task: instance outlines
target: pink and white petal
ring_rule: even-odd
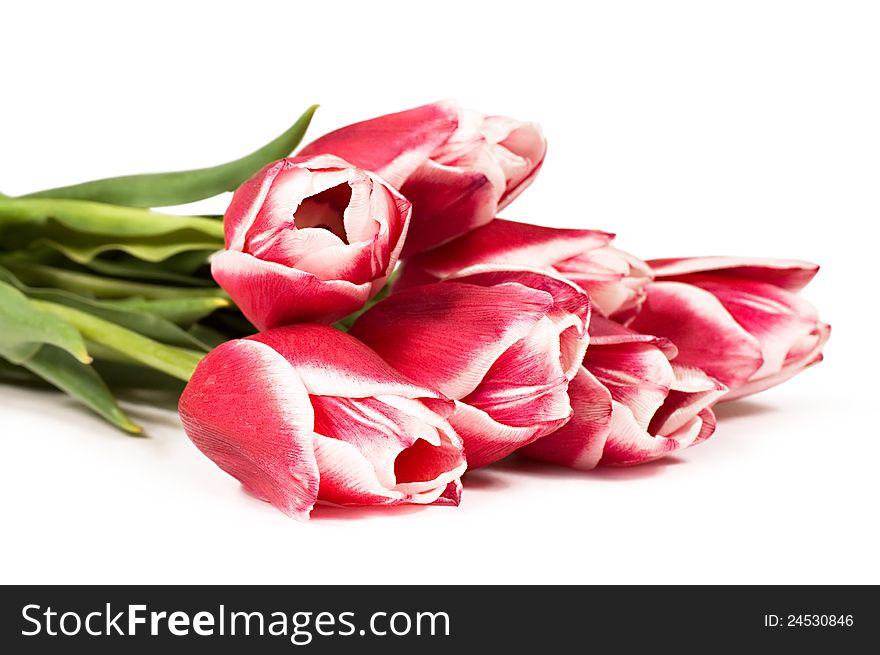
[[[677,450],[691,445],[696,439],[702,429],[702,419],[695,419],[681,429],[667,436],[653,436],[641,427],[627,406],[612,400],[612,413],[610,434],[607,440],[600,464],[610,466],[630,466],[644,463],[662,458]]]
[[[379,398],[351,398],[312,396],[316,432],[353,445],[372,466],[379,482],[386,488],[400,491],[408,496],[429,492],[439,487],[438,494],[456,476],[452,474],[466,465],[461,443],[454,430],[449,424],[416,400],[383,396]]]
[[[473,391],[497,358],[514,343],[528,334],[541,318],[551,310],[553,302],[549,294],[512,283],[489,288],[454,282],[442,282],[396,293],[378,303],[358,318],[348,333],[364,342],[396,369],[417,383],[432,386],[450,398],[459,399]]]
[[[658,279],[686,281],[689,275],[697,273],[708,273],[728,277],[755,280],[769,283],[792,292],[797,292],[807,285],[820,269],[818,265],[800,260],[719,256],[704,257],[655,259],[648,262]]]
[[[483,411],[461,402],[456,402],[456,413],[449,420],[461,439],[464,447],[469,470],[488,465],[505,457],[565,424],[567,418],[555,426],[545,425],[538,428],[514,427],[500,423]]]
[[[646,343],[654,345],[662,351],[670,361],[678,355],[678,348],[668,339],[648,334],[639,333],[615,321],[598,314],[592,314],[589,329],[591,343],[595,343],[599,345],[614,345],[630,343]]]
[[[830,326],[819,322],[815,332],[802,339],[789,356],[784,367],[776,373],[762,378],[757,378],[733,390],[722,398],[722,402],[739,399],[773,387],[793,377],[802,371],[822,361],[823,357],[821,351],[830,334]],[[794,353],[794,357],[790,356]]]
[[[211,272],[216,282],[226,291],[248,319],[261,330],[299,322],[320,322],[329,323],[342,318],[362,307],[371,294],[371,284],[357,285],[341,280],[321,280],[312,274],[271,262],[262,261],[248,254],[228,250],[216,254],[211,261]]]
[[[556,270],[589,293],[592,301],[602,314],[620,320],[631,317],[644,300],[646,287],[653,279],[651,271],[646,263],[625,252],[608,245],[593,250],[585,251],[554,265]]]
[[[240,481],[250,493],[272,504],[286,514],[300,520],[306,520],[318,496],[319,470],[312,442],[314,416],[306,389],[290,364],[268,346],[251,341],[237,340],[224,343],[207,355],[197,367],[180,400],[180,415],[186,433],[196,446],[222,469]]]
[[[602,456],[611,426],[612,400],[609,392],[586,368],[581,368],[570,384],[568,391],[573,411],[573,415],[570,421],[555,431],[522,448],[519,452],[532,459],[583,470],[590,470],[596,467]]]
[[[518,283],[530,288],[548,293],[553,298],[553,308],[546,316],[556,326],[561,346],[561,361],[566,376],[570,379],[575,375],[583,360],[588,344],[587,328],[590,322],[591,310],[590,298],[583,290],[558,275],[534,269],[507,265],[477,265],[448,277],[447,281],[454,281],[485,286],[493,286],[506,283]]]
[[[377,261],[375,265],[376,270],[389,274],[394,268],[400,256],[408,235],[412,214],[412,203],[393,188],[374,177],[374,191],[370,197],[370,211],[374,217],[385,217],[379,232],[383,243],[387,244],[387,250],[374,249]]]
[[[528,335],[514,344],[497,359],[476,389],[463,398],[462,402],[483,411],[499,423],[518,428],[531,428],[546,433],[547,426],[556,426],[570,417],[572,410],[567,391],[569,382],[562,368],[558,330],[549,319],[543,318]]]
[[[293,366],[312,396],[341,396],[351,398],[364,398],[382,396],[400,396],[406,398],[432,399],[429,404],[433,412],[438,414],[451,413],[452,403],[430,386],[417,384],[402,375],[368,347],[350,335],[328,326],[301,324],[265,331],[247,338],[270,346]],[[444,405],[448,406],[444,413]]]
[[[514,120],[515,125],[509,133],[499,144],[526,162],[525,174],[509,177],[506,191],[499,201],[499,210],[507,206],[527,188],[537,175],[543,165],[547,149],[547,143],[539,125],[535,123],[521,123]],[[493,120],[503,120],[503,117],[487,117],[484,125]]]
[[[702,422],[700,430],[696,438],[691,445],[692,446],[700,443],[708,439],[715,431],[717,423],[715,415],[711,408],[706,408],[699,413],[698,417]]]
[[[339,505],[381,505],[396,504],[404,500],[405,494],[385,487],[379,480],[371,463],[351,444],[316,433],[313,437],[315,457],[321,473],[318,496],[321,501]]]
[[[630,322],[629,327],[639,332],[669,338],[678,348],[677,363],[699,368],[730,388],[743,384],[762,366],[763,360],[759,341],[735,321],[718,299],[707,291],[681,282],[654,282],[647,287],[647,298],[638,315]]]
[[[434,247],[438,246],[492,221],[497,213],[497,196],[491,181],[483,172],[440,164],[429,160],[410,176],[400,188],[400,192],[412,203],[413,211],[406,242],[401,256],[407,258]]]
[[[451,506],[459,506],[461,501],[462,489],[462,484],[460,479],[456,479],[448,484],[446,488],[442,491],[440,495],[430,503],[434,505]]]
[[[671,389],[664,402],[652,418],[648,430],[652,434],[667,436],[679,430],[724,396],[728,389],[718,381],[696,368],[679,365],[673,362],[672,367],[676,376]]]
[[[416,267],[437,278],[444,278],[469,267],[479,264],[506,264],[544,269],[549,269],[559,262],[585,252],[600,248],[611,242],[613,235],[600,231],[552,228],[498,219],[474,230],[442,247],[427,252],[409,261],[408,265]]]
[[[295,214],[305,200],[316,193],[317,180],[322,179],[329,183],[341,184],[345,182],[346,176],[344,171],[336,170],[331,172],[310,170],[296,165],[292,159],[280,160],[281,165],[247,232],[242,251],[251,253],[264,249],[264,243],[271,240],[281,231],[291,229],[296,223]]]
[[[664,402],[674,382],[674,372],[665,353],[653,343],[634,341],[619,343],[592,341],[583,364],[609,391],[613,400],[627,406],[640,430],[647,430],[652,418]]]
[[[346,159],[356,166],[376,173],[397,188],[420,166],[425,162],[434,150],[444,144],[457,129],[459,122],[459,108],[452,102],[437,102],[346,126],[322,136],[302,149],[298,156],[307,156],[331,153]]]
[[[792,347],[815,331],[818,315],[814,307],[798,296],[768,283],[745,280],[728,281],[714,276],[694,278],[695,285],[715,295],[734,319],[760,342],[763,360],[763,365],[753,374],[752,379],[773,375],[782,368]]]
[[[266,165],[263,169],[241,185],[234,194],[223,220],[226,248],[233,250],[243,250],[245,246],[246,236],[263,204],[266,197],[277,175],[291,166],[285,159]]]
[[[465,460],[464,452],[456,434],[450,427],[450,432],[441,434],[441,443],[435,446],[419,439],[410,447],[401,452],[395,462],[395,472],[397,481],[394,489],[405,494],[410,501],[419,504],[432,504],[453,484],[461,478],[468,466]]]

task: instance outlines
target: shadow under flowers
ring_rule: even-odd
[[[729,421],[733,419],[746,418],[771,413],[777,411],[774,406],[755,401],[750,399],[746,400],[736,400],[729,402],[723,402],[713,407],[713,411],[719,421]]]
[[[633,480],[654,477],[670,467],[686,463],[682,459],[672,456],[635,466],[617,467],[599,467],[589,471],[583,471],[529,459],[520,455],[514,454],[504,459],[474,473],[486,470],[564,480]],[[465,474],[465,483],[468,478]]]

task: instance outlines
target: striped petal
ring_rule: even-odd
[[[571,382],[568,391],[573,411],[573,415],[570,421],[552,433],[522,448],[520,452],[532,459],[583,470],[595,469],[601,459],[611,428],[612,400],[608,389],[585,368],[581,368]]]
[[[396,396],[412,399],[432,399],[438,401],[432,405],[432,409],[444,417],[452,412],[452,404],[430,385],[417,384],[392,367],[373,350],[351,335],[326,326],[301,324],[274,329],[248,337],[249,341],[257,341],[269,346],[283,357],[294,367],[309,393],[314,396],[338,396],[350,398],[363,398],[381,396]]]
[[[554,306],[550,294],[512,283],[490,288],[455,282],[444,282],[391,295],[371,308],[358,319],[349,333],[365,343],[396,369],[418,383],[435,387],[449,398],[460,399],[474,391],[493,364],[508,348],[528,334]]]
[[[301,520],[306,520],[318,496],[319,470],[313,447],[314,414],[305,386],[287,361],[267,345],[249,341],[230,341],[213,350],[199,365],[181,397],[179,408],[185,431],[196,446],[222,469],[240,481],[251,494],[272,504],[286,514]]]
[[[656,282],[648,286],[646,300],[640,312],[630,324],[632,329],[642,333],[665,337],[671,340],[678,348],[677,363],[701,369],[731,389],[748,381],[763,364],[763,359],[760,342],[737,322],[712,293],[688,284],[677,282]]]
[[[261,330],[299,322],[322,322],[327,323],[338,320],[362,307],[375,289],[372,283],[358,285],[344,280],[322,280],[312,274],[269,261],[264,261],[245,253],[229,250],[215,254],[211,261],[211,273],[217,282],[234,300],[245,316]]]
[[[818,265],[799,260],[732,257],[717,256],[713,257],[674,258],[652,260],[648,262],[658,279],[688,281],[688,276],[695,274],[709,274],[737,279],[753,280],[768,283],[792,292],[797,292],[807,285],[819,270]]]
[[[614,238],[611,234],[590,230],[559,229],[498,219],[486,225],[474,230],[445,246],[429,251],[407,261],[398,288],[404,288],[411,271],[422,271],[434,279],[442,279],[477,264],[508,264],[516,266],[528,266],[540,269],[550,269],[558,262],[606,245]]]
[[[446,142],[459,126],[459,108],[451,102],[438,102],[360,122],[341,128],[323,136],[306,146],[300,151],[299,156],[310,156],[331,153],[344,159],[363,169],[375,172],[396,188],[400,187],[407,178],[428,159],[432,152]]]

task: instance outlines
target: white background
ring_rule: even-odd
[[[505,212],[508,217],[554,225],[601,228],[618,233],[618,245],[643,257],[707,254],[742,254],[813,259],[824,268],[806,293],[834,328],[824,363],[779,388],[718,410],[720,425],[710,442],[655,465],[587,474],[513,461],[467,475],[461,508],[317,509],[311,523],[297,523],[250,497],[188,442],[173,411],[129,406],[150,431],[147,439],[126,438],[58,394],[0,386],[0,431],[2,438],[0,582],[180,582],[791,582],[880,582],[878,562],[877,293],[876,277],[880,210],[880,15],[872,2],[474,2],[377,2],[285,2],[108,4],[20,3],[3,5],[0,47],[0,188],[9,195],[105,175],[209,165],[240,156],[284,130],[307,104],[322,102],[310,136],[352,121],[450,96],[473,108],[541,122],[550,141],[549,158],[535,184]]]

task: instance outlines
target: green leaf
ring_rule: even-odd
[[[201,342],[206,344],[214,348],[231,339],[218,331],[198,323],[195,323],[189,329],[190,333]]]
[[[222,221],[196,216],[181,216],[157,212],[146,209],[81,200],[61,199],[42,199],[0,198],[0,229],[4,229],[4,244],[10,249],[8,238],[16,237],[11,246],[16,247],[23,240],[30,240],[53,228],[53,224],[59,224],[75,232],[121,238],[153,237],[188,230],[209,238],[212,243],[222,242],[224,235]],[[31,227],[30,232],[22,228]],[[34,228],[41,232],[34,233]]]
[[[225,308],[230,306],[230,302],[224,298],[214,297],[203,297],[199,298],[179,298],[152,300],[135,298],[111,301],[104,301],[105,304],[132,310],[137,312],[148,313],[164,318],[178,325],[189,326],[212,313],[216,310]]]
[[[82,362],[88,364],[91,360],[84,342],[79,332],[62,317],[44,310],[8,283],[0,281],[0,355],[14,363],[19,364],[34,356],[40,349],[43,344],[51,344],[60,347]]]
[[[102,254],[110,252],[123,252],[143,261],[154,263],[164,261],[176,255],[198,250],[203,263],[208,259],[209,254],[223,248],[223,241],[209,240],[203,236],[182,232],[148,238],[134,238],[123,241],[119,241],[80,236],[71,236],[62,241],[55,239],[37,239],[32,244],[36,246],[44,245],[60,252],[73,261],[82,264],[87,264]]]
[[[134,207],[155,207],[185,204],[214,196],[224,192],[233,190],[267,164],[287,156],[299,145],[318,106],[313,105],[283,134],[254,152],[237,160],[213,167],[186,171],[124,176],[92,181],[28,194],[24,198],[63,198],[99,201]]]
[[[171,321],[163,317],[147,312],[143,306],[129,305],[96,300],[58,289],[45,289],[28,287],[12,275],[10,271],[0,266],[0,280],[12,285],[28,297],[64,305],[89,313],[103,319],[117,324],[164,343],[186,347],[192,347],[207,351],[210,347]],[[228,302],[222,299],[203,299],[197,299],[199,308],[211,307],[210,311],[228,306]],[[195,305],[191,300],[182,299],[176,302],[181,304],[189,302]]]
[[[115,279],[72,270],[38,264],[29,264],[11,260],[4,260],[3,264],[27,285],[45,287],[53,287],[96,298],[107,299],[137,297],[152,299],[173,299],[184,298],[227,297],[220,287],[211,286],[202,288],[184,287],[154,284]]]
[[[21,364],[27,369],[81,402],[114,425],[127,432],[138,435],[143,429],[131,420],[119,406],[107,386],[96,371],[92,367],[78,361],[61,349],[46,344],[36,354]]]
[[[193,251],[174,256],[162,262],[161,267],[149,262],[145,262],[130,256],[120,254],[111,258],[99,257],[81,264],[86,268],[97,273],[113,277],[123,277],[160,282],[165,282],[194,287],[216,287],[216,283],[207,278],[175,272],[176,269],[188,269],[192,272],[206,264],[211,253],[206,251]],[[198,260],[198,266],[191,263]]]
[[[45,312],[60,318],[72,325],[87,339],[110,349],[146,366],[150,367],[187,382],[205,353],[164,344],[85,312],[59,304],[38,300],[30,301]]]

